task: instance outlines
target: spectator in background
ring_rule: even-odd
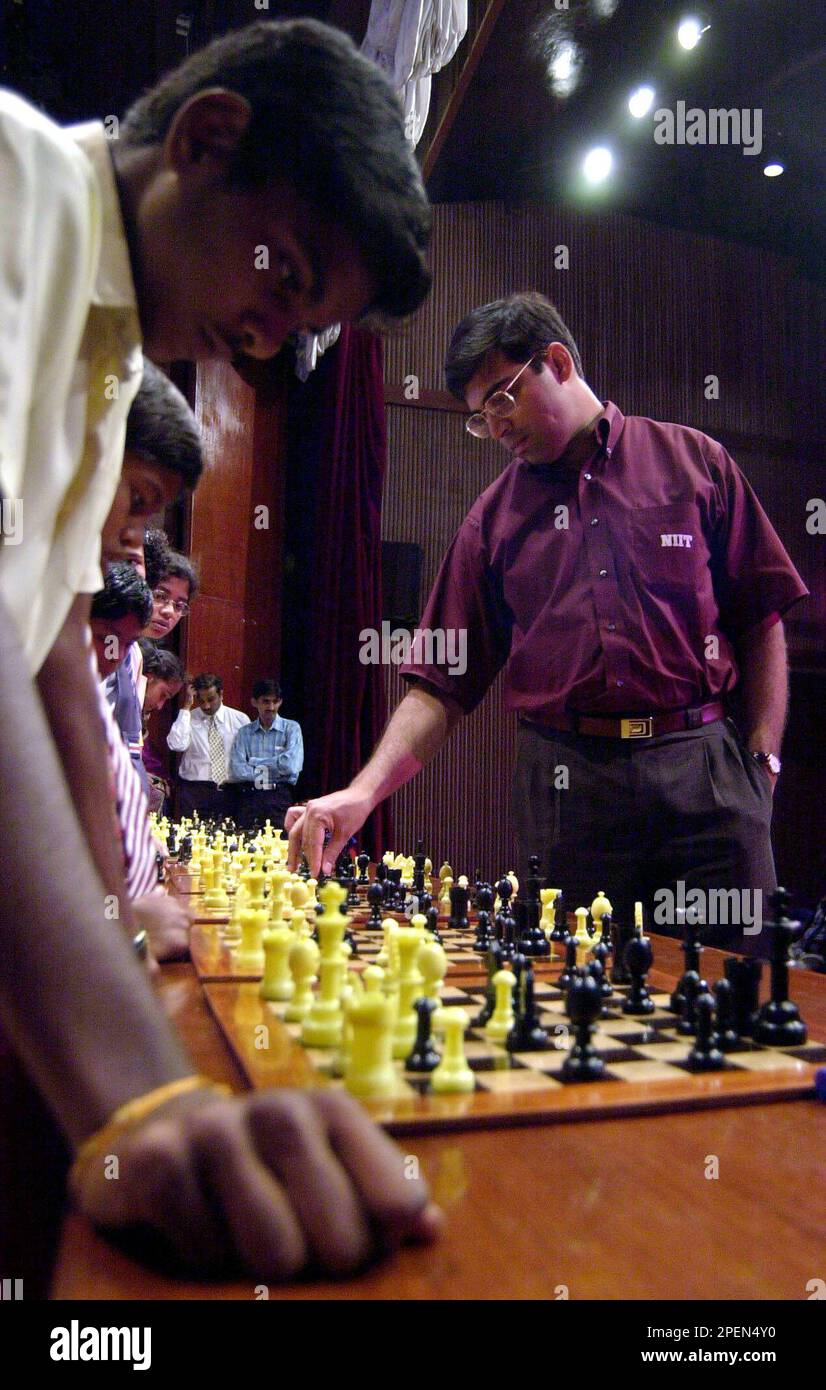
[[[167,550],[165,554],[161,551],[157,552],[159,574],[153,585],[153,610],[144,635],[156,642],[168,638],[176,626],[189,611],[190,603],[198,589],[198,576],[195,567],[187,557],[173,550]]]
[[[157,647],[145,638],[141,638],[138,643],[143,657],[143,670],[146,686],[143,704],[143,735],[142,758],[149,785],[149,809],[163,815],[171,788],[166,768],[148,735],[147,723],[149,714],[159,710],[179,693],[185,682],[185,670],[176,654],[166,649]]]
[[[250,722],[248,716],[241,711],[222,705],[223,682],[221,676],[203,672],[188,686],[184,703],[167,737],[167,744],[172,751],[183,754],[179,769],[179,816],[192,816],[196,810],[201,819],[219,819],[236,814],[235,790],[230,781],[230,756],[234,738],[239,729]]]
[[[286,811],[292,803],[295,785],[303,765],[303,740],[300,725],[279,715],[282,700],[280,683],[273,679],[260,679],[254,683],[252,702],[259,717],[243,726],[236,735],[230,761],[230,774],[239,783],[238,824],[246,830],[262,825],[268,818],[276,828],[283,828]]]
[[[104,582],[104,588],[95,594],[91,604],[90,623],[100,679],[104,680],[113,673],[124,659],[130,646],[136,642],[152,611],[152,595],[146,583],[133,564],[125,561],[111,567]]]

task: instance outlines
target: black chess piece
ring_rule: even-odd
[[[359,956],[357,941],[352,928],[348,926],[345,930],[343,938],[343,944],[348,944],[351,948],[351,958],[356,960]]]
[[[564,968],[556,980],[556,987],[564,992],[568,989],[573,978],[576,965],[576,955],[577,949],[576,940],[572,933],[567,932],[564,940],[565,958]]]
[[[367,885],[369,882],[368,872],[369,860],[369,855],[363,852],[357,856],[357,861],[359,872],[357,883],[361,886]]]
[[[391,892],[390,909],[394,911],[403,911],[404,905],[404,890],[402,886],[402,872],[401,868],[392,868],[388,870],[388,878],[392,886]]]
[[[476,935],[473,945],[474,952],[483,953],[487,952],[494,938],[491,926],[491,912],[493,904],[493,895],[492,890],[488,885],[480,884],[477,889],[476,900],[478,914]]]
[[[534,993],[534,972],[531,960],[524,955],[520,954],[515,957],[514,964],[517,978],[514,994],[516,1002],[516,1015],[514,1025],[506,1039],[506,1050],[513,1052],[546,1050],[548,1043],[548,1034],[541,1024],[535,1008]]]
[[[419,896],[424,890],[425,870],[426,855],[423,850],[423,842],[420,838],[417,845],[417,850],[414,856],[414,867],[412,885],[413,894]]]
[[[576,968],[568,988],[566,1012],[574,1027],[575,1035],[573,1045],[561,1068],[562,1080],[581,1082],[597,1080],[604,1076],[605,1068],[604,1060],[597,1054],[591,1041],[595,1023],[601,1014],[602,1000],[599,982],[586,968]]]
[[[500,944],[494,939],[488,952],[486,963],[487,979],[484,1002],[479,1012],[472,1021],[472,1027],[481,1028],[490,1020],[495,1008],[495,988],[493,984],[493,977],[502,967],[502,949]]]
[[[516,941],[516,920],[510,912],[499,913],[498,920],[501,926],[501,936],[500,943],[505,961],[512,961],[517,952]]]
[[[630,981],[630,975],[624,959],[625,949],[634,936],[634,925],[620,923],[614,917],[610,925],[612,958],[611,977],[613,985],[627,985]]]
[[[383,903],[383,888],[381,883],[377,881],[368,886],[366,897],[371,912],[364,926],[369,929],[382,929],[382,917],[381,910]]]
[[[714,987],[716,1022],[715,1042],[717,1047],[724,1052],[732,1050],[739,1046],[740,1040],[734,1026],[735,1016],[732,986],[729,980],[724,978],[717,981]]]
[[[442,945],[443,941],[438,928],[439,913],[437,904],[432,904],[427,910],[425,914],[427,922],[427,929],[438,944]]]
[[[307,881],[311,877],[309,863],[306,855],[302,850],[298,870],[298,875],[303,881]]]
[[[608,976],[608,966],[609,946],[601,938],[592,951],[593,963],[600,966],[600,983],[603,1000],[607,1000],[613,996],[614,991]]]
[[[551,948],[540,925],[542,908],[540,896],[541,880],[533,872],[527,883],[527,898],[524,908],[524,917],[519,938],[519,951],[526,956],[534,958],[545,958],[549,956]],[[538,866],[538,857],[531,856],[531,866]]]
[[[176,834],[174,828],[168,832],[166,839],[166,844],[169,856],[175,856],[177,849]]]
[[[567,918],[567,909],[563,893],[559,892],[555,898],[553,907],[554,923],[550,936],[550,941],[564,945],[565,940],[568,933]]]
[[[188,863],[191,858],[192,852],[192,838],[190,834],[186,834],[180,842],[178,854],[178,863],[183,864]]]
[[[676,910],[676,925],[682,936],[682,950],[684,954],[684,971],[670,997],[669,1006],[671,1012],[682,1015],[684,1009],[685,997],[684,983],[686,974],[694,973],[698,976],[699,984],[696,994],[708,992],[708,985],[702,978],[700,972],[700,960],[702,945],[699,935],[700,927],[699,914],[693,911],[689,912],[679,906]]]
[[[733,1024],[738,1036],[747,1038],[753,1035],[759,1004],[759,992],[762,973],[762,962],[756,959],[731,956],[724,961],[724,973],[732,988]]]
[[[785,889],[779,888],[768,894],[773,917],[763,922],[770,935],[770,999],[759,1009],[754,1029],[754,1040],[765,1045],[784,1048],[802,1046],[807,1040],[807,1028],[800,1016],[799,1009],[789,997],[789,949],[794,932],[794,925],[787,915],[791,897]]]
[[[725,1067],[725,1057],[717,1045],[714,1023],[714,998],[709,992],[703,991],[696,996],[694,1003],[696,1022],[696,1035],[695,1042],[688,1054],[686,1063],[690,1070],[697,1072],[719,1070]]]
[[[631,979],[630,989],[622,1007],[623,1014],[638,1016],[647,1015],[654,1012],[655,1006],[647,987],[646,978],[653,959],[653,950],[650,938],[643,935],[640,930],[625,947],[624,962]]]
[[[447,924],[449,929],[464,932],[468,931],[469,925],[467,913],[469,893],[467,888],[461,885],[454,885],[449,889],[450,905],[450,916]]]
[[[683,988],[683,1010],[682,1015],[676,1026],[677,1031],[683,1035],[689,1036],[694,1034],[696,1030],[696,1001],[700,994],[706,992],[701,987],[703,983],[697,971],[687,971],[682,978]]]
[[[418,1016],[417,1031],[413,1049],[405,1061],[405,1070],[415,1073],[428,1073],[435,1069],[442,1058],[432,1043],[432,1015],[438,1007],[437,1001],[423,995],[413,1003],[414,1009]]]
[[[375,880],[384,885],[387,880],[388,869],[386,864],[383,860],[376,863]]]

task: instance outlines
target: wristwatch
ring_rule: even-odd
[[[750,750],[751,757],[759,764],[768,768],[775,777],[779,776],[782,764],[779,758],[772,753],[761,750]]]

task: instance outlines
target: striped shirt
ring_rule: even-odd
[[[147,799],[100,683],[96,663],[92,652],[93,670],[98,696],[98,701],[105,732],[114,787],[115,802],[121,833],[127,893],[130,900],[140,897],[154,889],[158,884],[157,855],[166,853],[158,840],[154,838],[149,827]]]

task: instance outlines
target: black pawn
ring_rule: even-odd
[[[369,857],[367,854],[362,852],[358,856],[356,861],[359,869],[359,876],[357,881],[359,885],[365,885],[369,883],[368,873]]]
[[[443,942],[438,928],[439,912],[437,904],[432,904],[427,910],[425,914],[427,923],[427,929],[437,943],[442,946]]]
[[[614,991],[608,976],[607,962],[609,953],[609,949],[606,943],[601,939],[594,948],[592,953],[593,959],[593,964],[600,966],[600,978],[602,994],[604,1001],[613,996]]]
[[[631,985],[627,996],[623,1003],[622,1010],[624,1014],[638,1016],[647,1015],[654,1012],[655,1006],[647,988],[646,977],[653,959],[653,950],[650,939],[641,934],[635,935],[625,947],[624,962],[631,979]]]
[[[438,1006],[437,1001],[424,996],[414,1002],[414,1009],[418,1016],[417,1031],[413,1049],[405,1061],[406,1071],[417,1073],[429,1073],[439,1064],[441,1057],[434,1047],[431,1040],[432,1016]]]
[[[564,968],[556,981],[556,987],[563,991],[568,989],[574,977],[574,972],[576,965],[576,954],[577,948],[575,936],[567,932],[565,939],[565,963]]]
[[[714,1028],[714,998],[709,992],[702,992],[695,998],[696,1040],[687,1057],[687,1065],[691,1071],[700,1072],[719,1070],[725,1066],[725,1059],[723,1053],[716,1044],[716,1038]]]
[[[681,948],[684,954],[685,964],[684,972],[670,997],[669,1006],[671,1012],[682,1015],[685,1002],[685,990],[684,983],[687,974],[692,973],[697,975],[699,982],[698,994],[708,991],[708,984],[700,977],[700,959],[702,944],[699,938],[699,925],[695,913],[688,913],[682,908],[676,908],[677,926],[683,937]]]
[[[753,1035],[759,1004],[759,994],[762,971],[762,964],[761,960],[730,956],[724,962],[725,979],[730,983],[732,992],[733,1026],[738,1036],[747,1038]]]
[[[514,962],[517,978],[514,994],[516,1001],[516,1016],[514,1025],[506,1040],[506,1049],[511,1052],[534,1051],[546,1050],[548,1043],[548,1034],[541,1025],[535,1009],[534,994],[534,972],[532,962],[523,955],[517,955]]]
[[[370,907],[370,914],[365,924],[368,929],[381,929],[382,923],[383,888],[380,882],[374,882],[367,888],[367,901]]]
[[[567,917],[567,910],[563,894],[559,892],[554,902],[554,924],[550,936],[550,941],[563,944],[568,934]]]
[[[798,1007],[789,999],[789,948],[794,931],[794,925],[787,916],[791,896],[784,889],[779,888],[768,895],[774,917],[766,922],[771,941],[771,998],[759,1009],[754,1031],[755,1041],[765,1045],[784,1048],[801,1046],[807,1041],[807,1029],[800,1016]]]
[[[726,979],[721,979],[714,986],[716,1022],[715,1045],[724,1052],[732,1050],[738,1047],[740,1039],[734,1026],[734,1007],[731,983]]]
[[[634,936],[634,925],[623,924],[613,919],[610,926],[612,959],[611,979],[614,985],[627,985],[630,981],[630,975],[625,962],[625,949]]]
[[[603,914],[601,921],[601,928],[600,943],[604,945],[609,953],[611,948],[611,932],[612,914],[608,912]]]
[[[584,969],[576,969],[567,996],[567,1013],[574,1026],[575,1034],[574,1043],[562,1066],[561,1075],[564,1080],[582,1082],[601,1079],[605,1071],[604,1061],[596,1052],[591,1041],[594,1025],[601,1013],[602,999],[599,983],[593,975]]]
[[[473,945],[473,951],[482,953],[487,952],[494,938],[491,927],[491,912],[493,904],[493,896],[492,891],[488,885],[480,885],[477,890],[476,899],[478,915],[476,936]]]
[[[486,963],[487,971],[487,980],[484,1003],[480,1011],[472,1021],[472,1027],[477,1028],[483,1027],[491,1018],[495,1008],[495,988],[493,984],[493,977],[502,967],[502,949],[499,943],[494,941],[489,949]]]
[[[678,1032],[683,1035],[689,1036],[694,1034],[696,1030],[696,1001],[699,995],[706,992],[701,987],[703,983],[696,971],[686,971],[683,977],[683,993],[684,999],[682,1016],[676,1026]]]
[[[467,914],[468,902],[468,889],[460,885],[456,885],[451,888],[449,893],[451,909],[447,928],[454,930],[466,932],[469,927]]]

